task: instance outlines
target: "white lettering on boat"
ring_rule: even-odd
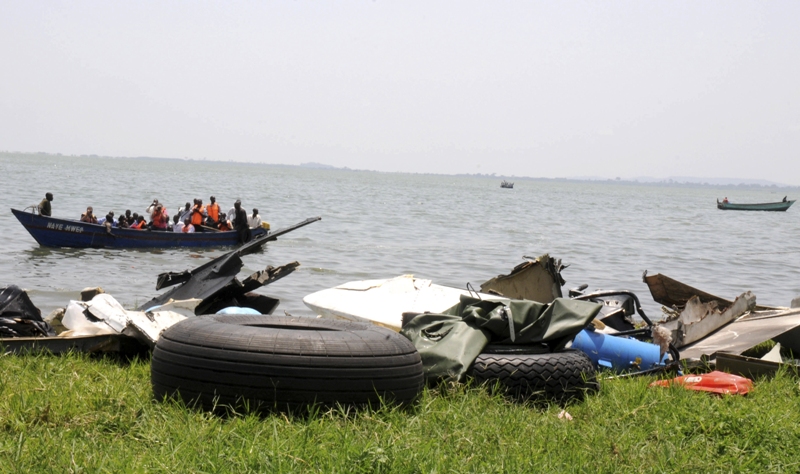
[[[48,229],[71,232],[79,233],[83,233],[85,229],[81,226],[75,225],[68,225],[57,223],[48,223],[47,226]]]

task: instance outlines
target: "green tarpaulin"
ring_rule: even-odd
[[[469,368],[488,344],[540,345],[545,344],[552,350],[560,349],[588,324],[599,312],[602,305],[590,302],[559,298],[548,304],[525,300],[491,301],[462,296],[459,304],[440,314],[425,313],[417,316],[402,328],[401,333],[412,341],[421,355],[427,380],[440,380],[463,381]]]

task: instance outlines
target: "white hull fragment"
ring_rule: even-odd
[[[470,291],[433,284],[430,280],[414,278],[411,274],[388,279],[355,281],[308,295],[302,300],[308,307],[322,317],[327,318],[360,321],[368,321],[398,331],[402,325],[402,314],[407,312],[416,313],[430,312],[440,313],[458,304],[462,295],[470,295]],[[483,299],[506,300],[506,298],[481,293],[477,293]]]

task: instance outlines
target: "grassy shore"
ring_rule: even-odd
[[[536,406],[511,402],[480,387],[461,387],[427,390],[416,405],[405,408],[387,407],[350,413],[343,410],[318,411],[302,416],[239,414],[224,418],[189,409],[176,402],[165,403],[152,400],[148,360],[126,364],[76,354],[59,357],[42,355],[0,356],[0,472],[462,472],[800,472],[800,388],[796,379],[784,373],[771,380],[759,380],[751,395],[719,397],[676,388],[648,388],[649,378],[604,381],[598,394],[566,407],[574,420],[559,419],[560,406]]]

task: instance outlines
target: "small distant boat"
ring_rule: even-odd
[[[500,187],[503,188],[507,188],[512,189],[514,185],[514,183],[503,180],[501,183]]]
[[[745,204],[726,202],[717,200],[717,208],[723,210],[763,211],[786,211],[796,200],[788,200],[784,196],[784,200],[779,202]]]

